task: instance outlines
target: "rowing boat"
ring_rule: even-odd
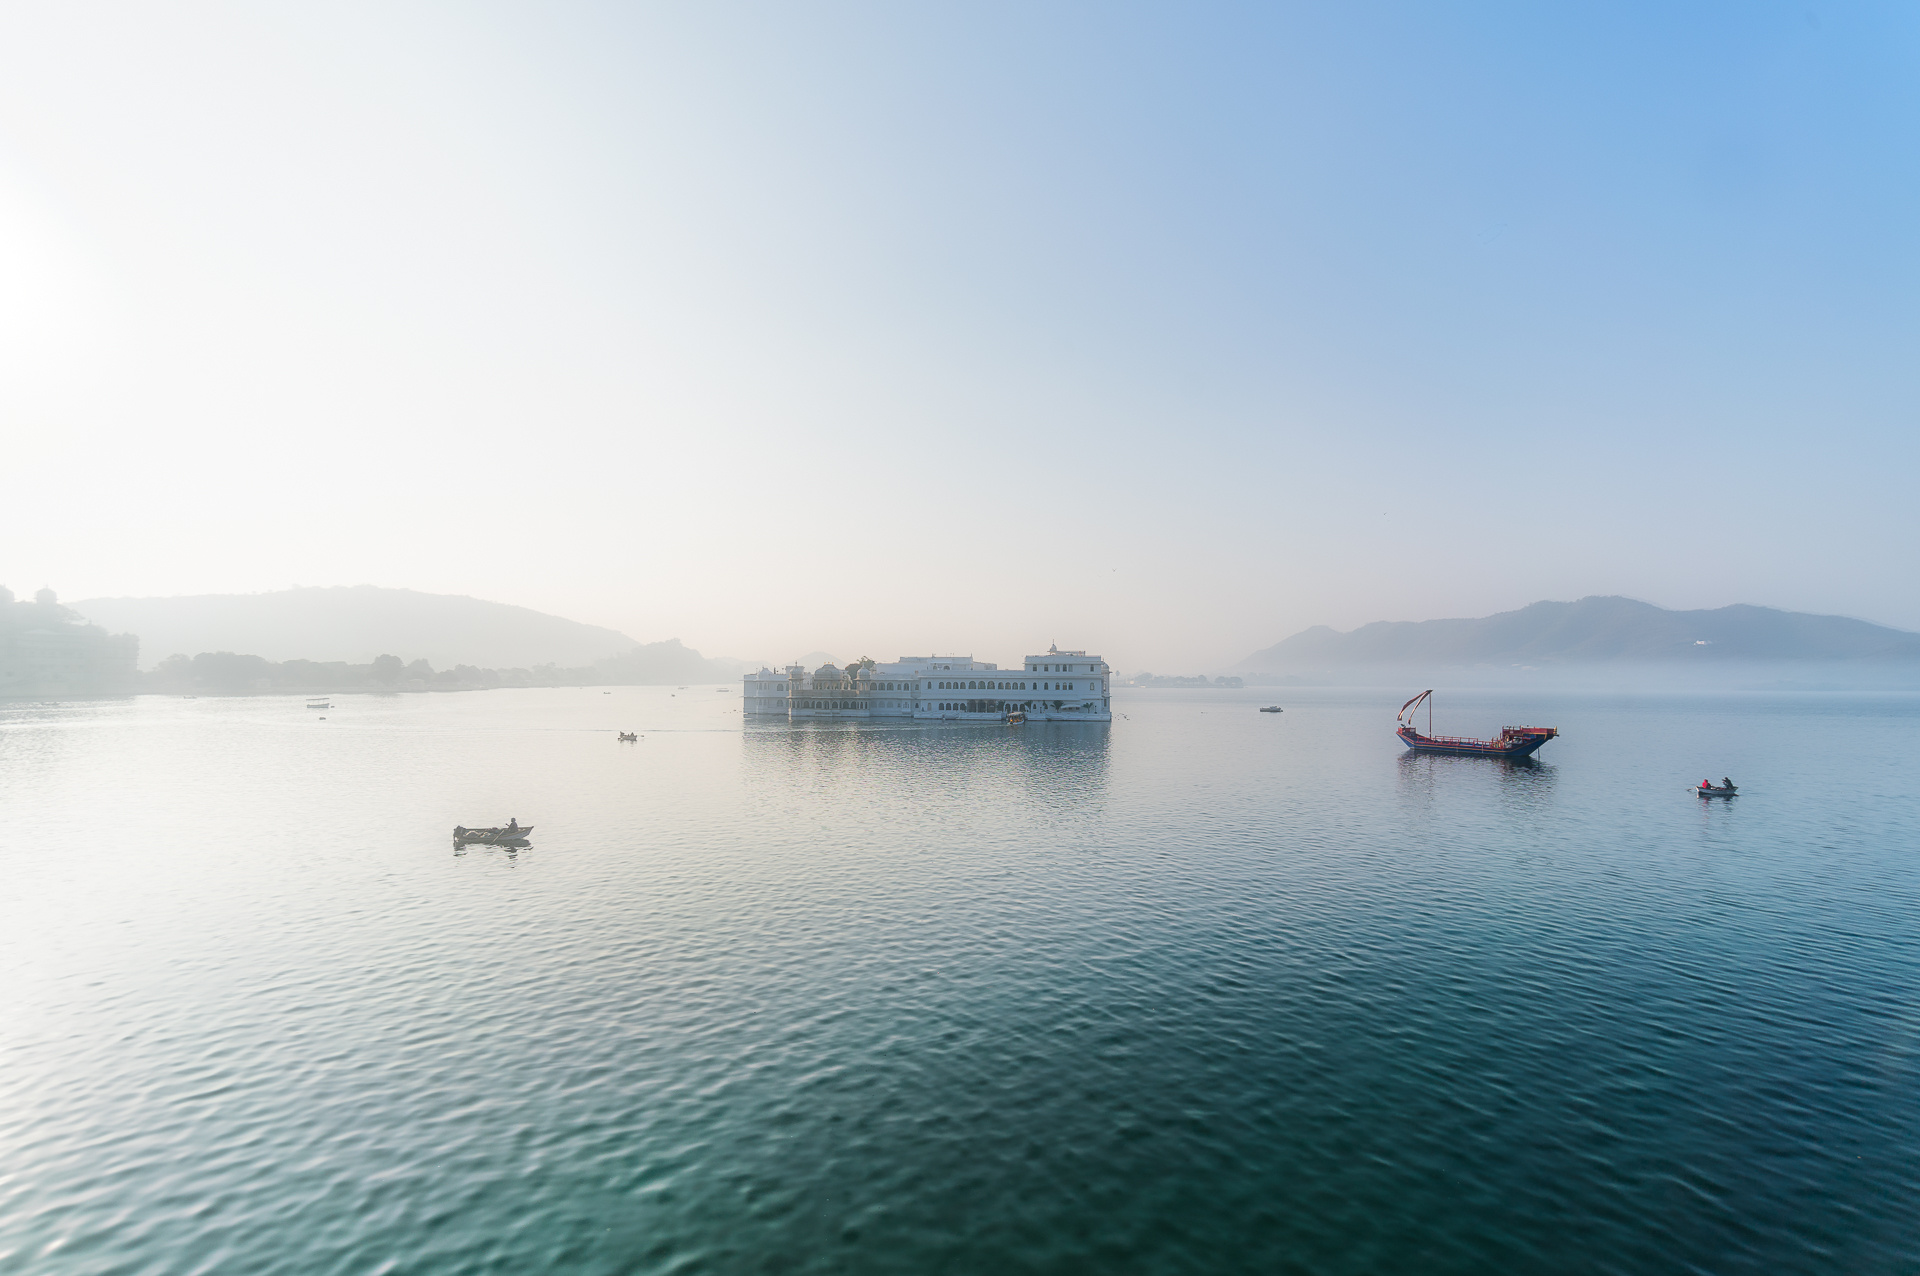
[[[520,826],[516,824],[505,827],[479,828],[454,827],[454,839],[457,844],[478,843],[498,845],[520,845],[525,844],[534,826]]]

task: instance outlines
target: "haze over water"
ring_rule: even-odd
[[[1439,728],[1480,735],[1515,721],[1561,728],[1534,766],[1405,756],[1390,733],[1397,694],[1288,689],[1282,716],[1253,712],[1274,692],[1121,692],[1112,725],[742,724],[732,689],[619,688],[340,698],[322,723],[296,699],[139,700],[0,709],[0,795],[8,836],[0,918],[0,1273],[116,1272],[1910,1272],[1920,1266],[1920,872],[1904,758],[1920,698],[1822,695],[1615,696],[1442,691]],[[451,848],[452,825],[533,823],[530,849]],[[1707,805],[1684,790],[1707,773],[1741,782],[1741,798]]]

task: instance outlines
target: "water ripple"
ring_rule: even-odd
[[[14,976],[0,1009],[0,1273],[959,1272],[1917,1272],[1920,1262],[1920,887],[1913,794],[1895,767],[1920,706],[1826,701],[1460,701],[1489,720],[1549,716],[1566,732],[1537,767],[1401,756],[1366,696],[1302,691],[1284,718],[1254,714],[1252,697],[1142,693],[1116,725],[741,727],[719,707],[632,689],[341,699],[325,725],[276,700],[136,701],[0,715],[0,766],[10,831],[0,950]],[[540,829],[530,849],[449,848],[446,829],[514,815]],[[1682,790],[1702,767],[1746,776],[1747,794],[1709,809]],[[643,730],[641,746],[611,748],[613,726]]]

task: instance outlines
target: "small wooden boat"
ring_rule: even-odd
[[[456,844],[527,845],[528,837],[533,830],[533,826],[518,826],[516,822],[504,827],[480,828],[468,828],[457,825],[454,830],[454,840]]]
[[[1262,713],[1279,713],[1284,712],[1282,707],[1275,705],[1271,706],[1261,707],[1258,711]]]
[[[1730,798],[1737,795],[1738,787],[1733,785],[1717,786],[1703,784],[1694,787],[1693,791],[1702,798],[1710,798],[1717,797]]]
[[[308,699],[306,707],[311,710],[323,710],[332,708],[330,699],[326,698]]]
[[[637,741],[637,733],[622,732],[617,734],[617,739],[622,742],[633,742]]]

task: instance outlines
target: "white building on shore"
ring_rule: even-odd
[[[842,669],[830,664],[810,672],[795,664],[780,670],[765,669],[743,676],[745,714],[794,718],[904,718],[934,720],[999,720],[1018,708],[1034,721],[1111,721],[1110,669],[1102,657],[1051,648],[1046,653],[1026,657],[1020,670],[1002,670],[995,664],[960,656],[903,657],[892,663],[861,661]]]

